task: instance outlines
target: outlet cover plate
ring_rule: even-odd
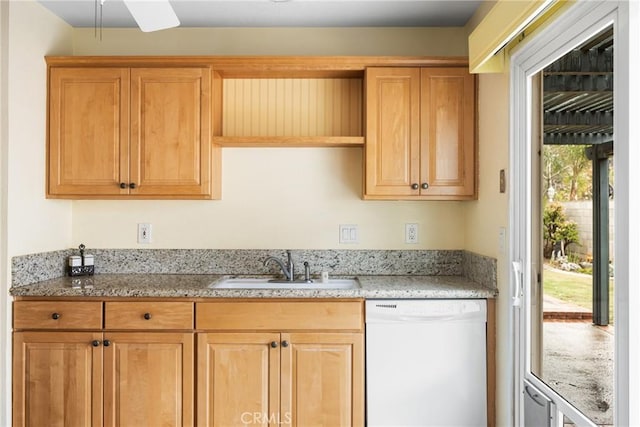
[[[406,223],[405,226],[405,243],[408,244],[417,244],[419,241],[419,227],[417,223]]]

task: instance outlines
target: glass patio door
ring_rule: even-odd
[[[552,242],[544,241],[552,210],[568,210],[563,203],[577,199],[575,188],[563,188],[560,180],[550,180],[547,173],[551,162],[545,157],[547,145],[570,146],[568,150],[582,155],[605,140],[578,130],[590,125],[602,125],[605,121],[596,121],[612,111],[612,88],[602,83],[613,78],[613,69],[589,68],[588,58],[595,58],[593,65],[605,56],[612,58],[614,54],[603,51],[613,47],[613,18],[595,18],[589,23],[581,13],[569,14],[556,20],[562,23],[552,31],[557,33],[556,39],[535,38],[511,58],[518,67],[512,67],[511,101],[516,111],[512,117],[511,144],[512,183],[511,208],[512,326],[516,343],[513,356],[514,360],[517,425],[530,427],[547,426],[613,426],[614,400],[614,346],[612,332],[594,325],[593,294],[601,295],[601,290],[594,291],[592,275],[585,271],[566,272],[564,264],[574,263],[586,271],[589,262],[595,263],[593,245],[584,244],[588,253],[584,260],[579,260],[571,245],[579,240],[571,231],[570,221],[565,218]],[[580,110],[581,103],[597,96],[610,99],[611,111]],[[592,201],[602,189],[595,183],[592,171],[583,194],[587,205],[596,206]],[[582,286],[587,291],[586,303],[568,299],[561,292]],[[574,165],[566,155],[555,165],[561,174],[569,174]],[[579,70],[558,69],[553,67],[559,60],[565,65],[579,63]],[[587,159],[576,160],[587,172],[596,161]],[[590,53],[590,48],[602,42],[605,49]],[[608,108],[601,101],[590,108]],[[605,365],[596,365],[596,358],[605,359]],[[608,342],[597,341],[603,334]],[[549,258],[549,246],[553,256]],[[577,8],[585,6],[579,2]]]

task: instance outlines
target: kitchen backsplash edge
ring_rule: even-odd
[[[303,262],[309,262],[312,274],[317,275],[327,270],[330,275],[414,275],[437,276],[462,276],[490,288],[497,288],[496,259],[462,250],[292,250],[297,275],[304,273]],[[272,264],[265,268],[262,261],[269,256],[286,257],[285,250],[221,249],[89,249],[85,251],[95,256],[95,274],[226,274],[233,275],[278,274],[277,266]],[[12,258],[12,287],[23,286],[64,276],[66,272],[67,258],[73,254],[77,254],[77,250],[67,249],[56,251],[17,256]]]

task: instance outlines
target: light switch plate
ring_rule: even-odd
[[[339,243],[344,244],[351,244],[358,243],[359,240],[358,225],[354,224],[339,224]]]
[[[147,244],[151,243],[152,239],[152,228],[151,224],[147,223],[138,223],[137,239],[138,243],[143,244]]]

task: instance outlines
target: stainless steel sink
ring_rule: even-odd
[[[332,279],[324,283],[318,280],[311,283],[303,282],[273,281],[273,278],[237,278],[225,278],[211,283],[209,287],[215,289],[346,289],[359,289],[360,285],[358,279]]]

